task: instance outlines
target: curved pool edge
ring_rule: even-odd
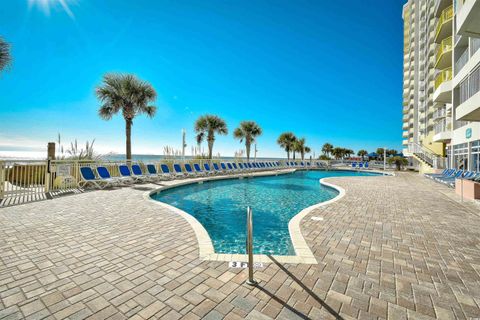
[[[229,254],[215,253],[213,243],[208,233],[202,224],[194,217],[188,213],[178,208],[152,198],[152,195],[162,191],[182,186],[208,181],[238,179],[252,177],[257,177],[274,176],[282,174],[287,174],[297,171],[294,169],[288,169],[272,172],[260,172],[227,176],[222,176],[195,178],[175,181],[170,185],[163,186],[154,190],[148,191],[143,194],[143,198],[151,203],[154,203],[179,215],[187,221],[193,230],[196,236],[199,248],[199,260],[231,262],[232,261],[248,262],[248,256],[245,254]],[[290,236],[294,250],[297,255],[276,255],[254,254],[254,260],[257,262],[269,263],[273,262],[271,256],[279,263],[310,264],[317,264],[317,261],[301,232],[300,224],[302,219],[314,210],[321,207],[328,205],[339,200],[345,196],[346,192],[343,188],[334,184],[324,181],[327,179],[343,177],[330,177],[320,179],[320,184],[336,190],[340,193],[335,197],[329,200],[315,204],[302,210],[290,219],[288,226]],[[385,176],[392,175],[384,172],[378,172],[371,170],[355,170],[355,171],[379,173]]]
[[[333,198],[329,200],[318,203],[303,209],[290,220],[288,226],[290,236],[296,255],[301,257],[306,260],[316,264],[317,262],[311,250],[302,234],[300,224],[303,219],[314,210],[324,206],[326,206],[335,202],[338,201],[345,196],[346,192],[343,188],[334,184],[324,181],[331,178],[323,178],[319,181],[321,185],[334,189],[340,193]]]

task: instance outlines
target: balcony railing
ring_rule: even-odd
[[[434,130],[435,134],[446,132],[450,131],[452,126],[451,125],[451,118],[443,118],[441,119],[435,123]]]
[[[451,36],[443,40],[436,50],[436,63],[438,64],[439,61],[443,54],[444,54],[452,50],[452,38]]]
[[[442,109],[438,109],[434,111],[433,115],[433,119],[436,120],[442,118],[444,118],[446,115],[446,109],[444,108],[440,108]]]
[[[477,67],[460,85],[460,99],[459,103],[461,104],[468,100],[471,97],[480,91],[480,67]]]
[[[469,51],[468,49],[464,51],[460,57],[455,63],[455,74],[456,76],[465,65],[468,62],[469,58]]]
[[[471,39],[470,50],[470,56],[473,56],[480,48],[480,39],[478,38],[469,38]]]
[[[443,70],[438,74],[435,80],[435,90],[443,83],[452,79],[452,69],[451,67]]]
[[[443,25],[444,24],[449,21],[452,20],[453,16],[453,5],[449,7],[448,7],[442,11],[441,15],[439,18],[436,29],[436,37],[438,37]]]

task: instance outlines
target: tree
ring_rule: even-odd
[[[295,135],[291,132],[286,132],[281,134],[277,140],[277,144],[279,144],[287,153],[287,159],[290,160],[290,151],[292,151],[293,150],[296,139]]]
[[[301,138],[296,140],[294,148],[295,151],[300,153],[302,161],[304,158],[305,154],[310,152],[312,150],[307,146],[305,144],[306,140],[305,138]]]
[[[387,162],[390,164],[395,164],[396,168],[396,170],[400,171],[405,166],[409,164],[408,159],[405,158],[400,156],[398,156],[388,157]]]
[[[5,41],[1,36],[0,38],[0,72],[4,70],[11,65],[12,59],[12,57],[10,51],[10,44]]]
[[[330,156],[334,148],[332,144],[328,143],[325,143],[322,147],[322,151],[325,156]]]
[[[398,151],[394,149],[388,149],[386,152],[387,156],[394,156],[398,154]]]
[[[215,115],[208,115],[208,114],[198,118],[195,123],[195,130],[197,134],[197,138],[201,137],[200,143],[206,137],[209,153],[209,159],[212,159],[213,151],[213,147],[215,139],[215,134],[226,135],[228,134],[228,129],[226,124],[224,120],[219,117]]]
[[[367,151],[363,149],[361,151],[360,149],[357,153],[358,156],[362,158],[362,162],[364,159],[364,157],[368,155],[368,151]]]
[[[251,144],[255,142],[256,138],[262,134],[262,130],[260,126],[256,122],[252,121],[242,121],[239,126],[239,127],[235,129],[233,134],[235,138],[240,140],[240,142],[246,141],[245,142],[247,161],[249,161],[250,157],[250,152]]]
[[[99,116],[105,120],[109,120],[117,113],[122,112],[126,125],[125,131],[126,135],[126,159],[130,161],[132,156],[131,147],[131,130],[133,123],[133,119],[140,114],[145,114],[152,119],[156,112],[156,107],[149,104],[155,101],[157,95],[152,85],[139,79],[135,76],[130,74],[122,74],[112,73],[104,75],[103,83],[96,88],[96,95],[102,104],[99,110]]]
[[[384,153],[384,151],[385,153],[384,148],[377,148],[376,152],[377,154],[377,158],[381,160],[383,159]]]
[[[354,152],[352,149],[344,149],[344,156],[348,158],[350,158],[351,155],[355,153]]]
[[[333,157],[337,160],[338,160],[344,157],[344,149],[339,147],[336,147],[332,149],[331,153]]]

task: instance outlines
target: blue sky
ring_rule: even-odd
[[[401,149],[402,85],[402,0],[326,1],[247,1],[229,0],[189,1],[65,0],[71,12],[65,11],[58,0],[43,0],[49,3],[49,12],[33,0],[11,0],[2,3],[0,36],[12,44],[14,60],[11,70],[0,75],[0,155],[9,151],[43,151],[47,142],[55,140],[59,131],[66,142],[76,138],[81,142],[95,138],[98,152],[124,152],[124,120],[120,115],[107,122],[97,117],[98,104],[93,91],[106,72],[132,73],[153,84],[158,94],[158,112],[154,120],[141,116],[133,122],[133,153],[162,154],[164,145],[180,149],[182,128],[186,128],[188,146],[194,145],[193,123],[198,116],[209,112],[225,118],[231,133],[241,120],[256,120],[265,131],[258,141],[259,156],[283,156],[284,152],[276,145],[276,139],[282,131],[291,131],[307,139],[307,144],[318,154],[324,142],[354,149],[366,148],[369,152],[381,146]],[[214,151],[229,156],[243,146],[230,135],[217,138]]]

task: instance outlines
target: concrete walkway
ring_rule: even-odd
[[[143,194],[157,186],[141,185],[135,187],[91,192],[45,201],[0,209],[0,319],[126,319],[244,319],[300,319],[357,318],[424,319],[428,318],[461,319],[480,317],[480,209],[472,204],[461,204],[452,190],[414,174],[402,174],[396,177],[354,177],[328,179],[347,190],[346,196],[339,201],[314,211],[301,222],[302,233],[319,263],[314,265],[271,263],[254,274],[261,284],[255,288],[244,285],[245,271],[228,268],[228,262],[199,261],[197,240],[189,224],[180,216],[143,199]],[[324,221],[312,220],[310,216],[322,216]]]

